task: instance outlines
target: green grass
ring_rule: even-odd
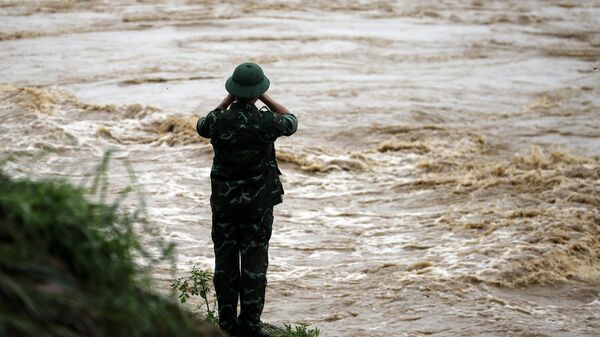
[[[289,324],[285,324],[283,329],[270,324],[264,324],[264,328],[270,332],[273,337],[318,337],[320,334],[320,330],[317,328],[311,328],[309,324],[305,323],[296,323],[295,325]]]
[[[151,291],[151,281],[146,268],[134,261],[150,256],[137,239],[132,225],[144,221],[138,214],[127,214],[119,210],[119,203],[105,204],[106,188],[101,186],[101,180],[94,181],[95,188],[100,194],[101,202],[91,202],[86,197],[86,191],[63,182],[51,180],[33,181],[26,179],[15,180],[0,172],[0,336],[66,336],[131,337],[144,336],[221,336],[220,332],[172,302]],[[172,246],[165,245],[163,253],[167,256],[172,253]]]

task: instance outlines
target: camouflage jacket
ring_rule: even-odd
[[[227,110],[220,108],[213,110],[205,117],[199,119],[197,123],[197,131],[200,136],[210,138],[214,151],[214,156],[211,174],[211,205],[214,211],[220,211],[240,213],[249,212],[273,206],[282,202],[283,188],[279,178],[280,172],[277,165],[274,143],[279,136],[291,136],[297,129],[297,118],[291,114],[281,115],[274,112],[265,107],[259,110],[254,104],[246,104],[235,102]]]

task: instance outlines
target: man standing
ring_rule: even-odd
[[[201,137],[210,138],[214,151],[211,179],[212,237],[215,254],[214,284],[217,296],[220,328],[232,335],[257,336],[270,336],[261,326],[260,318],[264,305],[268,259],[268,244],[271,236],[273,219],[273,206],[282,202],[283,188],[279,178],[280,173],[276,160],[274,142],[279,136],[291,136],[297,129],[297,119],[284,107],[266,94],[270,82],[259,65],[249,62],[238,65],[232,75],[226,82],[225,87],[229,93],[217,107],[206,116],[198,120],[197,131]],[[255,105],[257,99],[267,105],[259,110]],[[240,312],[237,316],[238,296],[240,301]]]

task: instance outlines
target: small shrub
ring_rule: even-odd
[[[183,305],[191,296],[200,296],[203,301],[195,307],[195,310],[200,316],[211,324],[218,325],[218,317],[216,314],[216,305],[215,296],[212,290],[212,285],[213,273],[207,270],[201,270],[194,266],[188,278],[178,278],[171,284],[171,288],[178,291],[178,298]],[[209,297],[213,298],[212,306]]]
[[[309,328],[309,324],[303,323],[299,323],[294,327],[288,324],[284,324],[285,328],[282,332],[278,337],[318,337],[320,334],[320,330],[317,328]]]

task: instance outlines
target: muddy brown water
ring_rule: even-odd
[[[296,135],[276,142],[286,191],[284,204],[277,206],[271,250],[267,304],[262,318],[272,322],[304,321],[320,328],[323,336],[593,336],[600,334],[600,71],[600,4],[596,1],[153,1],[0,1],[0,155],[13,155],[3,169],[13,176],[60,177],[80,184],[110,147],[116,149],[109,174],[111,197],[132,182],[123,163],[129,162],[145,195],[149,216],[159,235],[178,244],[177,270],[156,266],[157,287],[166,293],[173,275],[184,275],[194,264],[209,269],[214,265],[210,238],[209,179],[212,149],[194,133],[195,120],[213,108],[225,94],[223,84],[236,64],[249,60],[260,63],[273,83],[270,93],[299,117],[300,127]],[[129,200],[125,207],[136,207],[137,201]]]

